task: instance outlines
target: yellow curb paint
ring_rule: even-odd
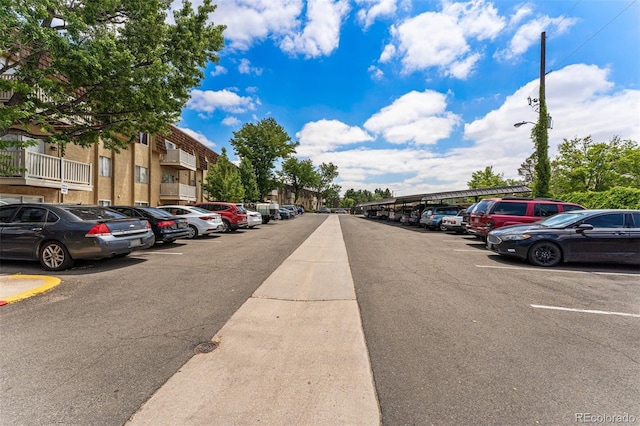
[[[36,295],[41,294],[55,287],[61,283],[60,279],[48,276],[30,275],[12,275],[5,278],[14,279],[30,279],[41,280],[45,283],[37,287],[28,291],[22,292],[15,295],[4,298],[2,301],[8,304],[16,302]]]

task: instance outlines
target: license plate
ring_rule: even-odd
[[[142,240],[140,239],[133,239],[135,240],[130,240],[129,245],[129,247],[133,248],[134,247],[138,247],[142,245]]]

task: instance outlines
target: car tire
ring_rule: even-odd
[[[223,220],[223,223],[221,227],[219,228],[220,232],[225,233],[231,232],[230,231],[230,224],[228,220]]]
[[[65,246],[57,241],[51,241],[44,243],[40,250],[39,257],[39,261],[44,269],[50,271],[59,271],[70,268],[74,262]]]
[[[199,234],[197,228],[193,225],[189,225],[189,233],[186,238],[191,239],[196,238],[198,235]]]
[[[554,243],[545,241],[541,241],[536,243],[530,248],[527,256],[530,263],[536,266],[547,267],[556,266],[562,260],[562,253],[560,247]]]
[[[448,228],[446,226],[442,225],[440,225],[439,229],[444,232],[448,231]]]

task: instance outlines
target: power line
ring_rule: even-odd
[[[563,64],[573,55],[601,32],[614,21],[634,4],[638,2],[638,0],[634,0],[622,10],[608,22],[597,31],[574,50],[561,61],[558,64],[558,68]],[[546,73],[552,72],[552,69]],[[577,4],[573,6],[575,7]],[[568,13],[571,11],[567,12]],[[564,21],[564,16],[563,19]]]

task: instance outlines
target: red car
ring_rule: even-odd
[[[235,203],[221,202],[216,201],[214,202],[206,202],[194,204],[194,206],[202,208],[220,214],[222,218],[223,225],[220,229],[221,232],[235,232],[238,228],[247,227],[248,223],[246,210],[241,206],[236,205]]]
[[[507,197],[503,198],[492,198],[481,200],[470,215],[467,227],[467,232],[485,241],[489,231],[509,225],[532,223],[541,220],[558,213],[576,210],[585,210],[583,206],[556,200],[528,198]]]

